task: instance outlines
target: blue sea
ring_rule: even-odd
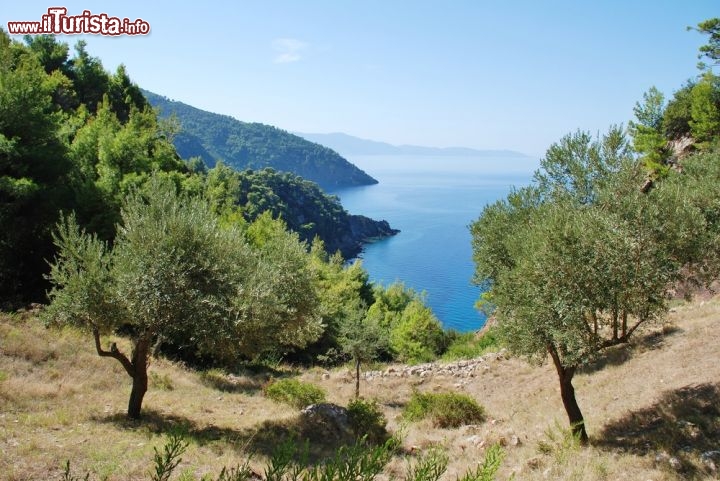
[[[347,156],[350,161],[378,180],[379,184],[336,191],[345,209],[352,213],[385,220],[402,232],[396,236],[367,245],[360,257],[372,281],[385,285],[401,280],[406,286],[426,294],[426,301],[445,327],[464,332],[479,329],[484,325],[485,317],[475,309],[474,305],[480,294],[479,288],[471,284],[474,268],[472,259],[471,238],[468,227],[480,214],[484,206],[506,196],[512,188],[528,184],[538,164],[537,159],[525,157],[445,157],[393,155],[389,156]]]

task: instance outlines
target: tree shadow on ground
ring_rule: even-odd
[[[670,466],[674,463],[673,469],[680,472],[689,479],[698,478],[704,479],[709,475],[717,475],[717,469],[720,465],[720,389],[720,383],[687,386],[676,390],[665,392],[661,399],[650,406],[630,413],[606,426],[594,444],[602,448],[625,451],[638,455],[651,455],[659,462]],[[675,458],[676,462],[669,462],[671,458]]]
[[[292,418],[280,420],[265,421],[251,428],[241,429],[211,425],[201,425],[187,417],[160,412],[152,409],[144,409],[141,420],[133,420],[121,413],[92,418],[95,422],[113,424],[122,429],[144,433],[163,435],[178,433],[187,439],[201,446],[216,444],[248,456],[259,455],[271,457],[290,441],[295,445],[295,462],[313,465],[332,457],[341,446],[353,446],[359,439],[350,433],[338,433],[324,425],[313,423],[299,414]]]
[[[296,376],[300,371],[293,368],[277,368],[247,364],[243,364],[234,368],[228,372],[216,369],[211,369],[200,372],[200,379],[203,384],[219,391],[231,393],[254,394],[263,389],[271,380]]]
[[[200,374],[200,379],[203,384],[218,391],[229,393],[238,393],[251,395],[261,391],[271,378],[263,376],[255,376],[251,377],[245,376],[238,376],[231,374],[226,374],[215,371],[205,371]]]
[[[668,337],[683,332],[681,329],[674,326],[665,326],[662,329],[650,332],[644,335],[633,338],[629,343],[606,349],[601,357],[580,369],[579,373],[591,374],[602,370],[611,366],[619,366],[630,360],[637,354],[653,350],[661,349],[664,345]]]

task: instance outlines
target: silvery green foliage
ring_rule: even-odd
[[[96,237],[80,230],[73,214],[62,218],[53,237],[58,250],[57,256],[51,267],[49,278],[54,286],[48,294],[53,303],[42,312],[46,322],[55,322],[99,329],[106,332],[126,317],[120,304],[117,300],[112,269],[112,260],[107,244]]]
[[[566,366],[578,366],[590,361],[605,347],[625,341],[639,325],[661,318],[667,308],[666,290],[689,273],[684,268],[707,263],[707,246],[714,234],[708,228],[709,207],[703,205],[706,194],[693,193],[700,189],[700,182],[675,173],[648,193],[640,192],[644,174],[637,164],[609,152],[624,152],[624,142],[613,138],[618,133],[613,130],[596,145],[586,149],[589,138],[573,136],[550,149],[536,184],[511,193],[507,199],[486,207],[478,220],[472,225],[476,280],[490,289],[480,302],[496,313],[509,346],[516,352],[539,360],[544,360],[550,344],[556,347]],[[575,158],[587,150],[595,152],[584,160]],[[615,146],[602,155],[604,145]]]
[[[251,245],[248,233],[234,227],[221,226],[206,200],[178,194],[172,182],[153,175],[145,185],[128,196],[122,208],[122,217],[112,249],[94,236],[81,231],[71,215],[59,225],[55,240],[59,253],[51,265],[50,279],[54,286],[49,295],[52,302],[46,313],[46,320],[62,323],[72,323],[102,334],[122,326],[130,326],[134,348],[160,338],[190,346],[219,360],[233,360],[241,353],[250,356],[263,352],[276,345],[303,346],[317,338],[322,328],[317,311],[317,295],[306,265],[308,257],[304,246],[277,221],[265,218],[269,232],[262,231],[262,242],[256,241]]]

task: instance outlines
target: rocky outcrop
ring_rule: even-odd
[[[379,221],[360,215],[349,215],[349,225],[351,234],[354,238],[359,239],[363,242],[370,242],[395,235],[401,231],[391,227],[387,221],[383,220]]]
[[[301,426],[305,429],[301,429],[308,435],[311,434],[324,440],[333,440],[337,441],[349,439],[353,437],[347,408],[331,403],[321,403],[307,406],[301,412]]]
[[[668,142],[668,146],[671,152],[671,157],[674,159],[682,159],[686,157],[691,153],[692,153],[695,142],[691,136],[687,135],[676,139],[671,140]]]
[[[329,253],[339,249],[346,259],[357,257],[362,251],[364,244],[372,242],[396,235],[401,231],[391,227],[387,221],[383,220],[378,221],[362,215],[347,215],[347,228],[335,246],[328,243]]]

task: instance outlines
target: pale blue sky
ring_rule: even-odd
[[[537,156],[566,133],[576,130],[604,131],[611,123],[626,123],[632,116],[632,106],[652,84],[668,95],[697,73],[697,50],[705,38],[685,27],[720,14],[718,0],[668,1],[514,1],[306,0],[214,2],[90,1],[41,2],[27,1],[6,2],[0,13],[0,23],[5,29],[7,21],[39,20],[49,7],[61,4],[76,16],[84,10],[132,19],[141,18],[151,24],[151,35],[134,37],[84,36],[91,54],[99,57],[110,71],[124,62],[131,78],[142,87],[201,108],[294,131],[319,133],[338,132],[391,143],[517,150]],[[79,37],[65,35],[61,39],[73,45]]]

